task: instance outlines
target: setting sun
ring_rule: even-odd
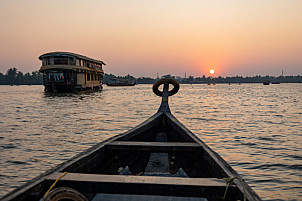
[[[210,74],[214,74],[215,71],[212,69],[210,70]]]

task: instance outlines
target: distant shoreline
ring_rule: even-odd
[[[177,80],[181,84],[195,84],[224,83],[228,84],[251,83],[263,83],[264,80],[268,80],[271,83],[302,83],[302,76],[299,75],[295,76],[277,76],[279,77],[271,76],[262,76],[256,75],[258,76],[248,77],[237,76],[233,77],[205,77],[207,76],[197,77],[190,76],[187,78],[180,78],[173,76],[163,76],[166,78],[172,78]],[[160,78],[152,78],[144,77],[136,78],[130,75],[124,76],[118,76],[105,74],[103,81],[103,83],[106,83],[106,80],[109,80],[113,78],[122,79],[130,79],[135,80],[137,84],[153,84]]]
[[[275,82],[276,83],[302,83],[302,76],[298,75],[294,76],[277,76],[279,77],[271,76],[262,76],[258,75],[251,77],[247,76],[245,77],[241,76],[225,77],[217,76],[219,77],[207,77],[204,75],[201,77],[196,77],[190,76],[187,78],[183,78],[167,75],[166,78],[172,78],[177,79],[179,83],[184,84],[209,84],[213,83],[217,84],[224,83],[228,84],[251,83],[263,83],[264,80],[268,80],[271,83]],[[43,85],[43,77],[41,72],[37,71],[30,73],[23,74],[21,71],[19,71],[15,68],[10,68],[5,75],[0,72],[0,85]],[[103,84],[107,83],[110,79],[129,79],[134,81],[138,84],[153,84],[160,78],[156,78],[142,77],[136,78],[130,75],[124,76],[116,76],[112,74],[105,74],[103,80]]]
[[[0,84],[0,86],[43,86],[43,84],[11,84],[13,85],[9,84]],[[247,82],[243,83],[233,82],[228,83],[222,82],[218,82],[214,84],[262,84],[262,82]],[[188,83],[180,82],[180,84],[195,85],[207,85],[210,83]],[[302,83],[302,82],[283,82],[279,84],[289,84],[294,83],[292,84],[296,83],[297,84]],[[150,84],[150,85],[154,83],[137,83],[137,85],[144,84]],[[274,84],[273,84],[271,85],[276,85]],[[211,82],[210,84],[212,84]]]

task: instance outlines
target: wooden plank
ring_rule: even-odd
[[[128,200],[135,201],[178,201],[209,201],[205,198],[193,197],[182,197],[166,196],[138,195],[119,194],[98,194],[90,201],[117,201],[115,200],[122,201],[130,201]]]
[[[169,162],[168,153],[151,153],[150,156],[147,166],[145,169],[144,174],[147,173],[154,173],[169,174]],[[157,133],[155,140],[155,142],[167,142],[167,137],[166,133]]]
[[[182,152],[191,151],[196,151],[196,150],[201,148],[200,144],[194,143],[173,142],[146,142],[126,141],[116,141],[106,144],[106,148],[112,150],[117,150],[138,151],[142,151],[163,152],[174,152],[178,151]]]
[[[218,200],[222,198],[226,187],[226,183],[224,180],[215,178],[188,178],[170,177],[148,176],[117,175],[84,174],[78,173],[68,173],[57,182],[56,187],[68,187],[73,188],[84,194],[108,193],[111,194],[125,194],[148,195],[171,196],[196,197],[203,197],[212,200]],[[227,200],[234,200],[242,198],[241,194],[235,186],[231,185],[228,189],[228,196]],[[50,186],[62,173],[54,173],[46,179]]]
[[[108,183],[141,184],[167,185],[195,186],[200,186],[225,187],[226,185],[226,181],[222,179],[212,178],[193,178],[173,177],[143,176],[121,175],[113,175],[91,174],[71,173],[67,173],[65,176],[60,179],[60,181],[72,181],[81,182],[104,183]],[[54,173],[47,177],[48,180],[55,180],[60,177],[63,173]]]

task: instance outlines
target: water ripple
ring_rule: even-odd
[[[301,182],[302,154],[301,150],[302,134],[302,95],[301,84],[287,84],[264,86],[260,84],[226,85],[181,85],[180,91],[174,96],[169,99],[171,111],[182,123],[218,153],[238,171],[260,196],[265,200],[302,200]],[[126,131],[145,120],[156,112],[161,100],[152,93],[151,85],[138,85],[134,87],[109,88],[105,86],[102,92],[82,94],[44,94],[42,86],[0,86],[0,152],[0,197],[14,188],[99,142],[108,138]]]

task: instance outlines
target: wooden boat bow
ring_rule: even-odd
[[[126,132],[101,142],[23,185],[3,197],[3,201],[23,201],[40,200],[55,181],[58,181],[51,195],[55,194],[62,188],[62,193],[68,189],[68,193],[81,198],[77,200],[117,200],[121,201],[126,200],[178,200],[211,201],[220,200],[231,201],[235,200],[260,201],[261,199],[226,161],[219,155],[211,149],[172,115],[169,107],[168,98],[179,91],[179,85],[175,79],[161,79],[152,86],[155,94],[162,97],[161,105],[156,113],[144,122]],[[164,85],[162,92],[158,89],[160,85]],[[170,83],[175,87],[169,91]],[[229,178],[229,184],[223,178]],[[64,172],[69,173],[61,177]]]

